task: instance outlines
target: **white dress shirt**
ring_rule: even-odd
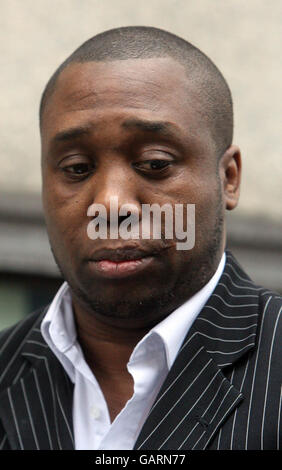
[[[73,418],[75,449],[80,450],[128,450],[133,449],[134,444],[148,415],[149,411],[164,380],[175,359],[183,341],[194,320],[200,312],[215,288],[223,271],[225,263],[225,253],[224,253],[216,272],[207,284],[196,294],[148,332],[135,347],[130,357],[127,368],[134,380],[134,393],[111,424],[107,404],[101,389],[94,375],[85,360],[80,346],[77,340],[72,308],[71,292],[68,285],[65,281],[54,298],[41,324],[41,329],[44,339],[59,360],[74,384],[73,411]]]

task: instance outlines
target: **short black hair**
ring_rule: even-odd
[[[154,27],[136,26],[129,26],[112,29],[94,36],[85,42],[79,47],[62,63],[51,77],[46,86],[42,95],[40,105],[40,124],[46,103],[54,91],[57,79],[60,74],[69,64],[96,61],[108,62],[118,60],[170,57],[179,62],[185,69],[189,80],[195,85],[194,89],[199,98],[199,108],[204,119],[207,119],[215,142],[218,155],[222,155],[232,142],[233,136],[233,107],[231,93],[227,83],[222,74],[213,62],[199,49],[187,41],[169,32]]]

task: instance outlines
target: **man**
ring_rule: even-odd
[[[231,94],[225,80],[212,62],[194,46],[168,32],[146,27],[130,27],[111,30],[92,38],[75,51],[59,68],[48,83],[41,100],[40,119],[42,147],[43,204],[51,248],[65,282],[50,305],[1,334],[1,365],[0,444],[3,449],[275,449],[279,446],[280,415],[279,320],[282,305],[281,297],[253,284],[230,253],[225,253],[225,210],[233,210],[238,203],[241,168],[240,149],[232,143],[233,122]],[[118,200],[118,207],[134,207],[137,212],[137,225],[142,223],[142,205],[182,205],[185,217],[189,203],[195,205],[195,245],[189,250],[177,250],[177,237],[166,238],[164,222],[160,238],[89,237],[88,227],[98,214],[91,207],[105,207],[108,234],[111,226],[111,203]],[[117,227],[121,225],[130,214],[119,212]]]

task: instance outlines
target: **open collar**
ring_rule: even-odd
[[[136,442],[135,449],[183,449],[205,449],[208,444],[229,414],[239,405],[244,398],[225,376],[225,368],[233,364],[250,351],[255,346],[258,314],[259,290],[246,275],[230,253],[227,253],[225,269],[215,290],[186,336],[170,371],[167,376]],[[1,393],[0,416],[13,449],[74,449],[74,442],[72,424],[72,404],[73,386],[57,359],[44,341],[40,329],[44,311],[38,318],[30,332],[21,345],[18,355],[31,363],[29,371]]]

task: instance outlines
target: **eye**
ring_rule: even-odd
[[[93,170],[93,166],[88,163],[74,163],[76,164],[69,165],[62,168],[63,172],[69,177],[70,177],[74,179],[82,179],[88,176]]]
[[[171,162],[167,160],[163,160],[158,159],[154,160],[149,160],[141,162],[134,163],[134,167],[140,170],[155,172],[161,171],[167,169],[171,164]]]

